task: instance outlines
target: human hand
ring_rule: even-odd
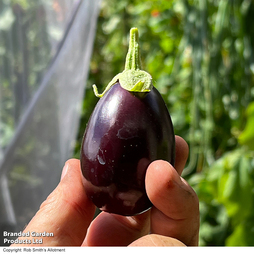
[[[91,201],[87,198],[82,181],[82,176],[79,160],[73,159],[67,161],[63,169],[61,180],[57,187],[42,204],[39,210],[23,232],[46,232],[53,233],[54,237],[44,237],[43,242],[40,246],[149,246],[173,246],[198,245],[199,219],[199,208],[197,195],[184,179],[179,176],[182,172],[188,156],[188,144],[181,138],[176,135],[176,158],[175,169],[167,162],[161,160],[152,162],[147,169],[146,178],[146,188],[147,194],[154,206],[148,211],[142,214],[134,216],[124,216],[102,212],[93,220],[95,207]],[[29,237],[21,237],[18,239],[29,239]],[[36,236],[32,238],[36,241]]]

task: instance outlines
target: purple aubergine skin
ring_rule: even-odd
[[[139,214],[149,209],[152,205],[146,193],[145,186],[145,176],[148,165],[153,161],[160,159],[165,160],[174,165],[175,157],[175,139],[173,127],[169,113],[162,97],[156,88],[154,88],[144,96],[140,97],[137,93],[130,92],[122,88],[119,83],[115,83],[98,102],[89,120],[83,139],[81,151],[81,167],[84,178],[84,184],[87,195],[97,207],[104,211],[127,216]]]

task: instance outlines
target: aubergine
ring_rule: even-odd
[[[151,76],[140,68],[141,64],[138,40],[138,29],[133,27],[130,31],[130,37],[129,50],[126,58],[125,69],[122,73],[116,75],[106,88],[102,94],[98,94],[97,88],[94,84],[94,91],[96,96],[101,97],[96,105],[87,125],[82,142],[81,153],[81,167],[86,194],[100,210],[121,215],[128,216],[139,214],[149,209],[152,205],[146,193],[145,186],[145,176],[148,165],[153,161],[160,159],[165,160],[174,165],[175,157],[175,138],[174,131],[170,115],[163,99],[161,95],[153,85]]]

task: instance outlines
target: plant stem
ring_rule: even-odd
[[[125,66],[125,70],[138,70],[142,69],[141,66],[141,58],[139,44],[139,37],[138,30],[137,28],[133,28],[130,30],[129,47],[128,52],[126,58]]]

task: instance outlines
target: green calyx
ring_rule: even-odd
[[[141,69],[141,62],[139,45],[138,40],[138,29],[133,27],[130,31],[129,48],[126,58],[125,67],[124,71],[116,75],[106,87],[102,94],[99,94],[96,85],[93,85],[94,94],[98,97],[102,97],[113,85],[119,81],[121,87],[131,92],[145,93],[150,92],[153,87],[152,82],[152,78],[150,74],[142,70]]]

